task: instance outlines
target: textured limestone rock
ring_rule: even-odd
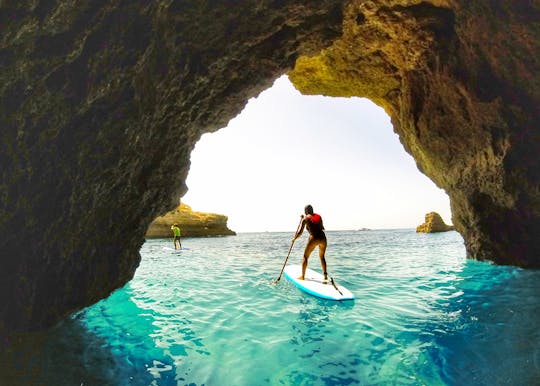
[[[0,1],[0,260],[0,331],[48,327],[70,312],[93,303],[130,280],[140,260],[139,251],[149,224],[156,216],[167,212],[184,192],[190,153],[201,134],[219,129],[240,112],[248,99],[269,86],[274,79],[296,67],[290,76],[303,93],[367,96],[386,109],[406,150],[416,159],[419,168],[450,195],[455,227],[463,235],[470,257],[526,267],[540,267],[540,131],[536,128],[540,118],[540,14],[538,2],[462,0],[275,1],[209,2],[182,0],[92,1]]]
[[[172,238],[171,224],[178,224],[181,230],[182,237],[226,236],[227,235],[235,235],[236,233],[228,228],[227,223],[227,216],[212,213],[194,212],[189,206],[182,204],[181,206],[153,220],[146,233],[146,238]]]
[[[540,267],[540,222],[540,131],[537,126],[540,114],[540,2],[510,1],[381,1],[350,1],[344,10],[344,34],[333,45],[315,56],[300,58],[289,77],[302,93],[368,97],[386,110],[405,149],[415,158],[418,168],[446,191],[450,198],[454,225],[464,238],[469,257],[525,267]]]
[[[185,184],[191,151],[202,134],[222,128],[242,110],[249,99],[270,86],[275,79],[291,68],[300,54],[313,54],[339,36],[341,28],[341,1],[276,1],[212,2],[173,0],[149,1],[0,1],[0,165],[0,248],[2,268],[0,272],[0,330],[33,329],[51,325],[70,312],[98,301],[131,279],[140,260],[139,252],[148,226],[155,217],[172,209],[186,190]]]
[[[430,212],[425,215],[425,222],[416,228],[416,232],[423,233],[431,233],[444,232],[454,230],[454,227],[449,225],[445,224],[443,220],[439,214],[435,212]]]

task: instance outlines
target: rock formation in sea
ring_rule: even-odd
[[[181,230],[182,237],[194,237],[217,236],[236,235],[236,233],[228,228],[227,223],[228,217],[223,215],[211,213],[195,212],[188,205],[182,204],[177,208],[153,220],[149,226],[146,233],[146,238],[172,238],[171,224],[178,224]]]
[[[455,229],[454,226],[449,225],[445,224],[443,220],[439,214],[435,212],[430,212],[425,215],[425,222],[416,228],[416,232],[423,233],[433,233],[450,231]]]
[[[71,312],[98,301],[131,279],[140,261],[139,251],[149,224],[157,216],[171,210],[185,191],[191,151],[202,134],[222,128],[243,109],[247,101],[269,87],[276,78],[288,72],[297,89],[306,94],[368,97],[386,110],[405,150],[415,158],[418,168],[449,194],[455,228],[463,236],[469,258],[528,267],[540,267],[540,107],[540,3],[532,1],[439,0],[328,0],[212,2],[170,0],[142,1],[0,1],[0,255],[0,331],[49,327]]]

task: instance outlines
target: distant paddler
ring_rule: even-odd
[[[171,231],[172,229],[174,237],[173,239],[174,247],[175,249],[182,249],[181,243],[180,239],[181,233],[180,229],[177,224],[174,224],[171,227]],[[177,241],[178,243],[178,248],[177,247]]]
[[[302,275],[297,279],[304,280],[306,270],[308,263],[309,256],[318,245],[319,249],[319,255],[325,282],[328,281],[328,277],[325,257],[325,253],[327,245],[327,241],[324,229],[322,218],[319,214],[314,213],[312,205],[306,205],[304,209],[306,216],[302,219],[300,228],[296,233],[293,239],[293,241],[302,235],[304,229],[306,227],[310,235],[305,248],[302,265]]]

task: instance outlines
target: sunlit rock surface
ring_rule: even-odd
[[[425,219],[424,223],[420,225],[416,228],[416,232],[421,233],[431,233],[444,232],[454,230],[454,227],[449,225],[445,224],[443,220],[439,214],[435,212],[430,212],[425,215]]]
[[[184,191],[190,153],[202,133],[218,130],[241,111],[248,99],[271,85],[273,80],[297,66],[290,77],[302,92],[341,96],[366,96],[385,108],[406,150],[415,157],[419,168],[450,195],[455,227],[463,235],[470,257],[529,267],[540,267],[540,171],[539,158],[540,78],[540,15],[537,2],[433,1],[250,1],[236,2],[164,1],[21,1],[0,1],[0,232],[0,331],[48,327],[72,311],[96,302],[131,279],[139,262],[139,250],[151,220],[173,208]]]
[[[173,234],[171,230],[171,225],[178,224],[181,230],[182,237],[226,236],[229,235],[235,235],[236,233],[228,228],[227,223],[228,217],[220,214],[199,212],[193,211],[188,205],[182,204],[177,208],[168,212],[163,216],[159,216],[151,222],[146,233],[146,238],[172,238]]]
[[[345,7],[343,36],[317,56],[300,58],[290,78],[303,93],[337,96],[365,96],[382,106],[390,116],[395,130],[406,150],[415,158],[418,168],[446,191],[450,198],[454,225],[464,238],[469,257],[525,267],[540,267],[540,129],[540,22],[540,2],[432,1],[352,1]]]

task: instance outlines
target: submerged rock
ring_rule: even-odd
[[[179,225],[183,237],[194,237],[217,236],[236,235],[236,233],[228,228],[227,223],[227,216],[212,213],[194,212],[189,206],[182,204],[177,208],[169,212],[162,216],[157,217],[150,225],[146,233],[146,238],[172,238],[171,225],[175,223]]]
[[[416,232],[423,233],[429,233],[444,232],[454,230],[454,226],[446,225],[443,220],[439,214],[435,212],[430,212],[425,215],[425,222],[416,228]]]

